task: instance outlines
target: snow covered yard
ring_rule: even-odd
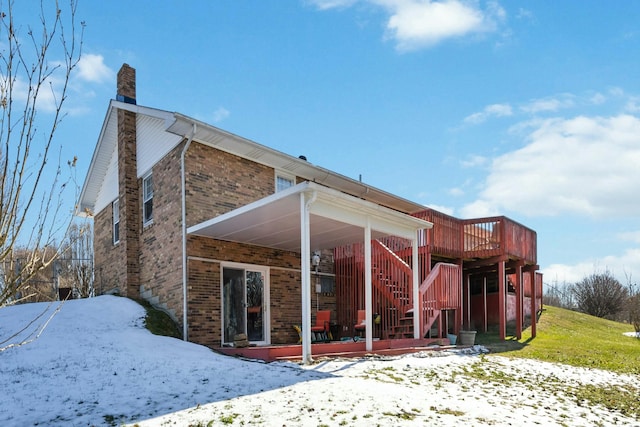
[[[521,359],[511,359],[483,354],[484,348],[419,353],[400,357],[320,360],[312,366],[300,366],[294,363],[260,363],[221,356],[203,347],[170,338],[154,336],[143,327],[144,309],[133,302],[123,298],[105,296],[92,299],[67,302],[40,337],[30,344],[0,352],[0,426],[48,425],[73,426],[137,424],[142,426],[233,425],[297,426],[482,425],[565,425],[640,425],[637,413],[622,414],[588,402],[583,397],[590,387],[615,389],[624,393],[640,393],[637,377]],[[0,309],[0,342],[22,328],[46,308],[43,303]],[[46,319],[44,315],[30,330]]]

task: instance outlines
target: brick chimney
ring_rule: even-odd
[[[123,64],[117,75],[117,93],[116,100],[131,104],[136,104],[136,70],[127,64]]]
[[[141,200],[137,174],[137,150],[136,113],[122,109],[118,109],[117,114],[118,131],[117,137],[119,198],[120,216],[120,242],[123,252],[123,260],[126,264],[124,275],[121,279],[121,293],[132,298],[139,298],[140,294],[139,244],[141,223]],[[135,69],[124,63],[117,75],[117,100],[130,104],[136,104],[136,92]]]

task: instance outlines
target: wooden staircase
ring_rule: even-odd
[[[388,335],[389,339],[404,338],[414,338],[413,315],[412,311],[404,314],[405,316],[399,318],[399,324],[392,327],[392,331]]]
[[[385,333],[386,337],[391,339],[402,338],[414,338],[414,310],[412,302],[412,294],[410,280],[406,279],[412,277],[412,271],[409,265],[381,242],[375,241],[376,250],[387,259],[387,262],[381,262],[373,266],[372,284],[376,289],[386,304],[386,311],[381,306],[382,302],[378,300],[378,313],[383,312],[386,317],[393,320],[387,326]],[[425,320],[421,325],[420,337],[425,337],[438,319],[438,337],[443,335],[441,317],[444,310],[461,310],[461,273],[459,265],[437,263],[419,287],[419,300],[417,306],[421,313],[421,318]],[[388,270],[384,265],[394,265],[393,272]],[[400,286],[402,282],[409,283],[409,286]],[[405,277],[399,278],[399,274]]]

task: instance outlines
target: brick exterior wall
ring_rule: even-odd
[[[180,158],[183,144],[180,144],[152,167],[153,190],[153,223],[142,227],[140,234],[139,243],[140,249],[139,254],[140,284],[145,296],[158,306],[166,310],[177,322],[182,323],[183,311],[182,263],[181,184]],[[140,194],[142,194],[142,179],[138,180]],[[137,209],[142,213],[142,201]]]
[[[121,289],[124,285],[126,264],[123,261],[125,258],[124,246],[119,243],[113,245],[112,222],[112,206],[110,203],[107,208],[96,214],[94,218],[94,255],[95,265],[94,270],[96,285],[96,289],[99,295],[116,291],[122,293]]]
[[[145,227],[142,223],[142,179],[137,178],[136,139],[136,113],[120,110],[118,114],[118,170],[120,217],[120,242],[114,245],[112,241],[112,209],[110,205],[94,216],[94,244],[97,286],[103,292],[118,289],[121,294],[135,298],[142,296],[169,312],[179,324],[183,321],[181,192],[181,157],[184,141],[153,166],[153,222]],[[221,262],[231,262],[269,268],[271,342],[276,344],[297,342],[298,337],[292,325],[301,323],[300,255],[296,253],[191,236],[187,244],[188,260],[188,337],[190,341],[213,347],[221,345]],[[187,226],[191,226],[225,213],[275,193],[275,171],[270,167],[194,142],[185,155]],[[118,74],[118,94],[135,101],[135,70],[125,65]],[[335,298],[322,296],[320,309],[335,309]],[[312,306],[315,312],[316,294],[312,291]]]
[[[189,238],[188,250],[190,258],[188,262],[189,283],[188,288],[189,305],[188,310],[189,332],[189,340],[208,346],[219,346],[221,342],[221,262],[230,262],[269,267],[270,299],[271,307],[269,311],[271,326],[271,340],[273,344],[295,343],[298,337],[292,325],[301,323],[300,257],[296,253],[261,247],[252,246],[195,236]]]
[[[269,267],[271,342],[275,344],[296,343],[298,337],[292,325],[301,323],[300,257],[298,253],[245,245],[194,236],[188,238],[188,337],[190,341],[213,347],[221,345],[221,261]],[[142,199],[138,196],[136,210],[139,227],[137,241],[138,253],[129,259],[138,266],[140,286],[148,293],[181,324],[183,319],[182,309],[181,210],[180,155],[184,144],[180,144],[152,168],[154,184],[154,222],[146,227],[141,226]],[[192,225],[232,210],[275,192],[275,173],[273,169],[197,143],[192,143],[186,155],[187,199],[187,224]],[[127,278],[122,230],[123,222],[121,206],[121,243],[112,245],[112,214],[110,206],[97,214],[94,218],[96,270],[98,286],[105,291],[121,287]],[[335,297],[321,296],[320,309],[335,310]],[[136,179],[134,190],[127,190],[127,194],[141,194],[142,179]],[[312,312],[317,307],[315,293],[312,288]]]
[[[200,144],[194,143],[189,148],[185,161],[186,167],[187,195],[186,199],[187,211],[187,225],[191,226],[220,215],[275,193],[275,173],[274,169],[231,154]]]

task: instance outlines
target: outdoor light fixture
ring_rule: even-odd
[[[312,256],[312,266],[315,267],[316,273],[320,262],[320,253],[319,251],[315,251]]]

